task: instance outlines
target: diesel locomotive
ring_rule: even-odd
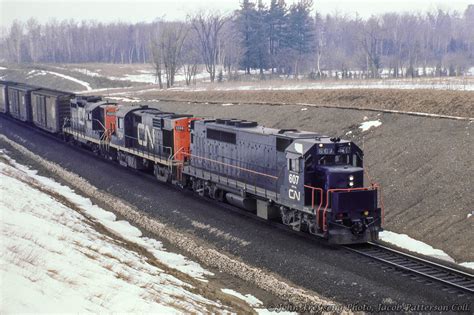
[[[145,105],[125,105],[105,100],[98,96],[84,96],[11,82],[1,81],[0,86],[0,112],[31,124],[50,133],[54,133],[68,141],[89,148],[94,152],[122,165],[154,174],[159,181],[173,184],[185,189],[190,189],[202,196],[230,204],[251,212],[263,219],[279,221],[297,231],[303,231],[322,238],[333,244],[353,244],[377,240],[383,221],[383,210],[379,186],[373,183],[366,187],[364,181],[363,152],[355,143],[337,138],[293,129],[279,129],[267,128],[251,121],[235,119],[210,119],[167,112]]]

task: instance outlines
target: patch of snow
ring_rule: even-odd
[[[150,83],[154,83],[153,84],[157,82],[156,76],[154,74],[150,73],[144,73],[140,74],[127,74],[120,80],[126,80],[134,82]]]
[[[231,103],[225,103],[221,105],[224,106],[232,106],[236,104]]]
[[[136,72],[148,74],[153,74],[154,72],[150,70],[148,70],[140,69],[142,70],[139,70]]]
[[[43,76],[49,74],[57,76],[74,82],[85,87],[87,91],[91,91],[92,89],[89,83],[86,82],[67,75],[51,71],[39,70],[33,70],[29,72],[28,71],[27,78],[31,78],[37,76]]]
[[[472,213],[467,214],[467,218],[469,218],[473,215],[474,211],[470,212]]]
[[[55,196],[73,197],[73,204],[79,203],[80,207],[91,208],[87,199],[75,194],[69,187],[63,186],[24,167],[13,167],[0,161],[0,171],[2,178],[0,185],[1,238],[0,277],[2,281],[1,295],[3,300],[9,303],[2,303],[2,311],[6,313],[61,313],[66,311],[100,313],[207,313],[213,309],[227,309],[219,303],[208,299],[194,292],[192,285],[168,273],[161,268],[149,263],[147,258],[142,256],[119,241],[115,241],[95,228],[91,220],[78,211],[58,201]],[[131,238],[137,238],[137,230],[128,224],[120,223],[120,232]],[[87,213],[98,213],[97,217],[111,219],[107,212],[95,206],[94,210]]]
[[[385,230],[385,231],[380,232],[379,236],[382,241],[386,242],[407,250],[424,255],[433,257],[451,262],[454,262],[454,259],[452,258],[442,250],[433,248],[432,246],[425,243],[412,238],[405,234],[400,234],[393,232]]]
[[[7,70],[7,68],[0,66],[0,70]]]
[[[301,107],[301,111],[306,111],[309,109],[306,107],[302,108]]]
[[[231,289],[221,289],[221,291],[225,293],[236,297],[244,301],[248,304],[253,307],[257,307],[263,305],[262,301],[261,301],[255,297],[253,295],[249,294],[244,295]]]
[[[92,77],[98,77],[103,76],[97,72],[94,72],[87,69],[73,68],[72,71],[79,72]]]
[[[348,133],[347,131],[345,135],[348,135],[352,134],[352,131],[348,131]]]
[[[214,274],[206,270],[196,263],[179,254],[170,253],[165,250],[160,242],[147,238],[141,237],[141,231],[135,227],[131,225],[126,221],[116,221],[116,216],[111,212],[104,210],[97,206],[92,204],[91,200],[75,193],[72,189],[57,182],[49,178],[37,175],[37,172],[19,164],[12,160],[2,152],[2,156],[8,160],[17,168],[42,185],[53,190],[74,204],[81,209],[92,218],[103,225],[109,231],[143,247],[153,254],[156,258],[169,267],[176,269],[193,277],[202,281],[206,281],[205,276]]]
[[[474,262],[462,262],[464,263],[460,263],[460,265],[467,268],[474,269]]]
[[[106,92],[115,90],[132,89],[133,87],[134,86],[129,86],[127,87],[122,87],[106,88],[102,88],[94,89],[87,91],[88,93],[92,92],[96,93],[97,92]],[[125,92],[118,92],[120,93],[108,94],[111,95],[117,95],[117,94],[121,95],[127,93]]]
[[[362,131],[367,131],[371,128],[374,127],[378,127],[383,124],[382,123],[380,120],[377,120],[373,121],[366,121],[362,123],[359,127]]]
[[[315,90],[338,89],[344,90],[347,89],[422,89],[445,90],[455,90],[474,91],[474,84],[461,79],[457,81],[451,81],[447,80],[443,81],[439,80],[434,81],[422,80],[391,79],[391,80],[368,81],[364,80],[357,80],[338,82],[310,82],[298,83],[294,82],[288,83],[277,82],[268,85],[262,84],[227,86],[223,86],[211,87],[215,90],[226,91],[251,91],[264,90],[277,91],[284,90],[282,91],[301,90]]]
[[[128,102],[134,103],[142,101],[139,99],[135,99],[123,97],[107,97],[108,99],[115,100],[119,101]]]
[[[139,74],[126,74],[120,77],[114,76],[109,76],[106,78],[113,80],[125,81],[129,81],[141,83],[147,83],[156,84],[158,81],[154,71],[148,70],[138,70]],[[185,82],[185,76],[181,73],[177,73],[174,78],[174,82]],[[202,72],[195,75],[195,79],[201,79],[207,77],[209,74],[206,72]],[[165,83],[166,79],[167,78],[162,77]]]

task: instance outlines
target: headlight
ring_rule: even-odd
[[[352,187],[354,186],[354,184],[351,180],[351,182],[349,182],[349,186]]]
[[[354,180],[354,176],[350,175],[352,176],[349,176],[349,180],[352,181]]]

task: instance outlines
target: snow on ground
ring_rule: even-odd
[[[81,85],[85,87],[87,91],[91,91],[92,89],[89,83],[75,78],[70,76],[55,72],[51,71],[39,70],[33,70],[28,73],[27,78],[31,78],[37,76],[50,74],[53,75],[72,81]]]
[[[412,238],[405,234],[400,234],[393,232],[385,230],[385,231],[380,232],[379,236],[382,241],[389,243],[401,248],[417,253],[427,256],[435,257],[436,258],[451,262],[455,262],[455,260],[442,250],[433,248],[432,246],[425,243]],[[474,262],[464,262],[458,264],[462,266],[469,268],[474,269]]]
[[[139,74],[126,74],[120,77],[114,76],[107,76],[108,79],[114,80],[129,81],[143,83],[148,83],[155,84],[158,82],[154,71],[146,70],[138,70]],[[204,79],[210,75],[206,72],[196,73],[195,80]],[[185,78],[184,74],[176,73],[174,81],[177,82],[184,82]],[[164,76],[163,78],[164,82],[166,80]]]
[[[93,77],[98,77],[103,76],[97,72],[91,71],[87,69],[75,68],[74,68],[70,70],[77,72]]]
[[[0,66],[0,70],[7,70],[7,68]]]
[[[380,120],[377,120],[373,121],[366,121],[362,123],[361,124],[359,127],[362,131],[367,131],[373,127],[378,127],[383,124],[382,123]]]
[[[467,268],[474,269],[474,262],[463,262],[465,263],[460,263],[460,265],[465,267]]]
[[[213,301],[201,295],[188,280],[179,279],[179,275],[171,275],[168,270],[175,269],[200,281],[206,281],[205,276],[213,274],[196,263],[179,254],[166,251],[160,241],[143,237],[141,231],[126,221],[117,220],[115,215],[93,204],[89,199],[76,194],[73,190],[46,177],[40,176],[34,171],[11,160],[4,152],[0,152],[0,196],[1,226],[2,240],[0,244],[0,277],[2,281],[0,306],[5,313],[46,312],[62,312],[69,311],[102,313],[106,312],[161,313],[205,313],[230,310],[219,301]],[[247,295],[248,304],[252,307],[257,299]],[[102,227],[113,234],[101,232]],[[151,263],[149,258],[156,259],[156,263]]]
[[[120,77],[108,76],[109,79],[114,80],[128,81],[144,83],[151,83],[153,84],[157,83],[156,78],[156,77],[153,73],[149,72],[150,73],[132,74],[126,74],[122,77]]]
[[[221,291],[225,293],[236,297],[247,302],[247,304],[248,304],[254,307],[261,306],[263,303],[258,299],[250,294],[248,294],[244,295],[231,289],[221,289]]]
[[[388,231],[382,231],[379,235],[380,239],[385,242],[389,243],[416,253],[434,257],[447,261],[454,262],[454,259],[452,258],[442,250],[433,248],[433,247],[427,244],[412,238],[405,234],[399,234],[394,232]]]
[[[174,90],[191,91],[203,91],[208,90],[231,91],[254,91],[263,90],[280,91],[321,89],[319,90],[332,89],[420,89],[451,90],[474,91],[474,85],[471,81],[467,81],[452,82],[448,80],[444,81],[440,81],[426,82],[422,80],[415,80],[411,81],[405,80],[383,80],[377,81],[353,80],[353,81],[313,82],[298,83],[296,82],[282,83],[277,81],[273,84],[259,84],[258,82],[250,85],[218,86],[214,86],[207,88],[197,87],[199,88],[179,87],[175,87]]]
[[[133,98],[121,97],[106,97],[109,99],[119,101],[130,102],[132,103],[141,102],[142,100],[134,98],[132,99]]]

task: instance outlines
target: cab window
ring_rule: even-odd
[[[299,163],[299,159],[289,159],[288,162],[288,169],[291,171],[296,172],[300,172]]]

